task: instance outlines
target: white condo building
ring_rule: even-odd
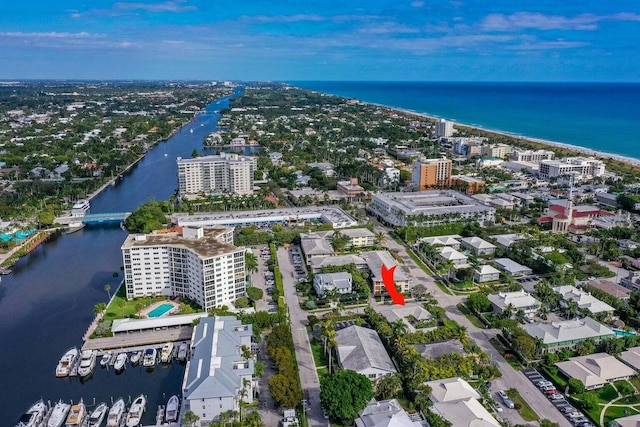
[[[177,296],[188,298],[198,303],[205,312],[217,306],[232,304],[236,298],[244,295],[246,286],[245,279],[245,249],[233,246],[233,228],[223,228],[209,229],[184,227],[182,232],[156,232],[149,234],[130,234],[121,247],[123,259],[126,294],[128,299],[158,295]]]
[[[509,158],[511,161],[520,162],[539,163],[544,160],[549,160],[553,159],[554,155],[553,151],[538,149],[540,150],[531,150],[529,149],[525,150],[518,148],[514,148],[510,154],[509,153]]]
[[[447,138],[452,136],[454,132],[453,123],[444,119],[440,119],[436,122],[435,129],[437,139],[442,137]]]
[[[188,194],[204,193],[208,194],[213,193],[227,192],[242,195],[249,195],[253,193],[254,173],[257,167],[257,158],[222,152],[218,155],[200,157],[189,159],[177,158],[179,194],[183,195]]]
[[[544,179],[553,178],[570,174],[574,174],[581,178],[602,176],[605,172],[605,164],[601,161],[594,158],[576,157],[571,157],[558,160],[544,160],[540,162],[539,172],[539,176]]]

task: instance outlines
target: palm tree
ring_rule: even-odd
[[[544,320],[546,320],[549,312],[549,309],[545,306],[541,306],[538,310],[537,315]]]
[[[578,312],[578,303],[574,300],[570,300],[566,302],[565,312],[568,319],[573,318]]]
[[[514,314],[516,311],[516,310],[512,303],[508,303],[504,308],[502,312],[502,318],[507,319],[511,318]]]
[[[191,427],[193,427],[195,424],[200,418],[199,416],[194,413],[190,410],[185,413],[185,414],[182,418],[181,422],[183,423],[181,424],[187,425]]]
[[[104,303],[96,303],[94,307],[94,314],[98,314],[104,311],[107,307],[108,306]]]
[[[245,255],[245,267],[248,272],[253,273],[258,271],[258,262],[256,256],[251,252],[246,250]]]
[[[330,334],[327,338],[327,346],[329,354],[329,366],[328,364],[329,371],[330,376],[332,372],[332,350],[336,348],[337,348],[337,342],[335,338],[336,332],[335,334],[335,330],[331,330],[332,334]]]
[[[386,239],[386,235],[385,233],[381,231],[382,232],[375,233],[374,239],[374,243],[376,244],[380,244],[384,243]]]
[[[110,292],[111,288],[110,284],[106,284],[104,287],[104,289],[108,294],[108,299],[111,300],[111,297]]]
[[[391,324],[393,336],[396,337],[406,334],[407,330],[407,327],[405,323],[404,323],[402,319],[398,319]]]

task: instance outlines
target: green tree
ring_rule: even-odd
[[[491,307],[491,303],[486,295],[478,292],[470,295],[467,299],[466,303],[467,307],[474,312],[480,313],[484,313],[490,311]]]
[[[250,251],[246,251],[245,254],[245,267],[247,271],[251,273],[259,271],[258,270],[258,262],[257,258],[254,253]]]
[[[599,402],[598,400],[598,396],[596,394],[592,393],[588,393],[583,395],[580,401],[580,406],[586,410],[588,411],[597,407]]]
[[[105,310],[107,307],[106,303],[96,303],[94,307],[94,314],[98,314]]]
[[[130,233],[148,233],[162,228],[164,224],[168,224],[169,220],[167,217],[171,210],[170,202],[149,202],[142,205],[128,216],[124,222],[124,225]]]
[[[320,399],[323,407],[327,412],[329,416],[339,421],[343,424],[349,425],[358,417],[358,413],[365,407],[367,403],[374,395],[373,389],[371,383],[367,377],[351,370],[340,370],[332,375],[322,378],[320,385]]]
[[[107,284],[104,286],[104,290],[108,293],[108,299],[111,300],[110,289],[111,291],[111,285]]]
[[[532,359],[535,357],[536,349],[536,343],[534,339],[530,336],[526,334],[522,334],[515,337],[512,342],[513,350],[517,352],[521,355],[526,359]]]
[[[560,425],[547,419],[541,419],[539,422],[539,426],[542,427],[560,427]]]
[[[262,299],[264,294],[262,289],[253,286],[247,288],[246,291],[248,297],[255,301]]]
[[[245,297],[239,297],[235,300],[235,304],[236,308],[247,308],[250,306],[249,301],[249,299]]]
[[[199,416],[194,413],[190,410],[183,415],[182,420],[181,419],[182,424],[187,425],[191,427],[193,427],[195,424],[200,418]]]
[[[571,394],[580,394],[584,392],[585,388],[585,387],[584,383],[580,380],[576,378],[570,378],[567,383]]]
[[[44,210],[46,211],[42,211],[37,214],[36,219],[37,223],[41,226],[49,226],[53,224],[55,220],[55,213],[49,210]]]
[[[379,400],[385,400],[393,398],[398,394],[402,387],[402,382],[400,376],[396,373],[391,373],[393,374],[386,375],[377,381],[376,386],[376,398]]]
[[[289,375],[278,373],[270,378],[268,383],[270,393],[273,399],[280,404],[286,407],[291,408],[295,407],[302,400],[302,393],[295,378]]]

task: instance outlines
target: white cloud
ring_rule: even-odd
[[[185,1],[168,1],[168,2],[156,4],[154,3],[130,2],[118,2],[113,4],[113,9],[118,10],[128,10],[130,11],[139,10],[156,13],[161,12],[184,12],[197,10],[196,6],[184,5]]]
[[[510,15],[498,14],[499,13],[487,15],[480,24],[481,29],[487,31],[493,31],[514,32],[527,29],[550,30],[563,30],[586,31],[596,30],[600,21],[640,21],[640,15],[633,13],[620,13],[609,15],[581,14],[573,17],[568,17],[556,15],[547,15],[539,13],[523,12],[518,12]]]
[[[62,32],[33,32],[29,33],[21,32],[0,32],[0,37],[11,38],[34,39],[83,39],[100,37],[104,37],[104,35],[98,35],[92,34],[85,32],[74,33]]]

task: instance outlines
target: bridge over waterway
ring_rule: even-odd
[[[99,213],[71,216],[65,216],[56,218],[56,222],[60,224],[67,225],[77,223],[81,223],[85,225],[107,223],[120,223],[126,219],[131,213],[129,212],[116,212],[112,213]]]

